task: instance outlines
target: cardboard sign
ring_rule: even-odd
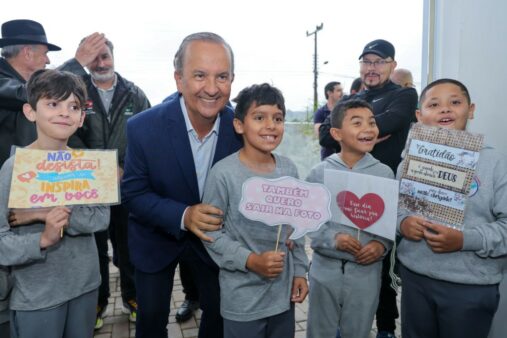
[[[460,230],[463,226],[464,212],[466,203],[479,157],[479,153],[483,143],[483,135],[474,134],[464,131],[432,127],[418,123],[413,126],[409,133],[405,153],[405,158],[401,168],[400,193],[400,207]]]
[[[20,208],[51,207],[65,205],[106,204],[119,204],[118,170],[117,154],[116,150],[75,150],[51,151],[21,148],[17,148],[14,161],[14,166],[8,205],[9,208]]]
[[[253,177],[244,182],[242,188],[242,197],[239,206],[239,211],[248,219],[262,222],[270,226],[285,224],[291,225],[294,230],[289,239],[297,239],[303,236],[308,232],[317,231],[321,225],[328,221],[331,217],[330,208],[330,195],[328,190],[321,184],[307,182],[291,177],[283,177],[276,179],[268,179],[257,177]]]
[[[398,181],[380,177],[337,170],[326,169],[324,173],[324,178],[325,186],[330,190],[331,196],[335,198],[335,203],[331,205],[332,221],[362,230],[391,240],[395,240],[398,198]]]

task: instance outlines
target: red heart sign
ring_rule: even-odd
[[[336,203],[345,216],[360,229],[364,229],[375,223],[383,214],[385,207],[384,201],[382,199],[379,195],[372,193],[367,193],[360,199],[353,193],[349,191],[341,191],[336,197]]]

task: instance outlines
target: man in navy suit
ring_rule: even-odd
[[[209,170],[214,163],[241,148],[241,139],[234,133],[232,125],[233,111],[226,105],[229,100],[234,73],[234,61],[232,49],[220,36],[212,33],[197,33],[185,37],[174,58],[174,76],[179,94],[168,98],[165,102],[135,116],[128,121],[127,128],[128,142],[122,186],[122,200],[129,210],[129,243],[131,259],[136,269],[138,312],[136,326],[136,337],[156,338],[167,337],[167,329],[170,301],[175,270],[178,262],[184,261],[190,266],[198,288],[200,305],[203,310],[199,332],[199,338],[210,337],[223,338],[223,323],[220,312],[218,268],[208,255],[200,240],[211,240],[205,232],[220,229],[222,211],[212,206],[201,203],[204,184]]]

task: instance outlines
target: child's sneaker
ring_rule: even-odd
[[[95,330],[98,330],[103,327],[104,323],[103,317],[106,309],[107,308],[107,304],[106,306],[97,305],[96,310],[96,317]]]
[[[123,303],[123,307],[122,312],[125,314],[129,314],[129,321],[134,323],[136,322],[137,312],[137,304],[136,300],[132,299],[131,299],[126,302]]]

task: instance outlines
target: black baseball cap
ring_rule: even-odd
[[[360,60],[365,54],[374,54],[379,56],[385,59],[391,57],[394,61],[395,53],[395,49],[393,45],[389,42],[381,39],[377,39],[368,43],[364,48],[362,53],[359,57]]]

